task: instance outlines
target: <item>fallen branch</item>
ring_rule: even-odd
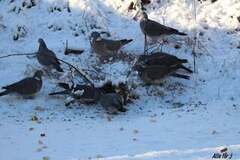
[[[68,48],[68,39],[66,42],[66,45],[64,53],[66,55],[73,54],[78,55],[83,53],[85,51],[82,49],[72,49]]]
[[[75,71],[81,75],[86,83],[89,83],[93,88],[95,86],[91,79],[81,70],[68,62],[64,61],[65,60],[57,59],[60,61],[63,63],[64,63],[74,69],[75,69]]]
[[[36,52],[32,53],[28,53],[18,54],[9,54],[4,56],[0,56],[0,59],[14,56],[25,56],[36,55]]]

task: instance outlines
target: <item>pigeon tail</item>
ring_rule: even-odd
[[[175,77],[189,80],[191,78],[189,76],[183,75],[177,73],[173,73],[173,74],[170,75],[174,77]]]
[[[6,95],[10,93],[8,90],[6,90],[0,93],[0,97]]]
[[[190,69],[182,65],[181,65],[180,69],[181,68],[185,70],[190,73],[192,73],[194,72]]]
[[[177,31],[177,33],[176,34],[184,36],[188,35],[187,34],[182,32]]]
[[[58,86],[64,89],[69,90],[70,88],[70,86],[66,83],[58,83]]]
[[[57,71],[60,72],[64,72],[62,68],[61,69],[60,65],[56,65],[54,66]]]
[[[121,112],[126,112],[128,110],[126,108],[122,107],[117,110]]]
[[[180,59],[180,62],[183,63],[188,63],[188,60],[186,59]]]
[[[133,41],[133,39],[128,39],[130,40],[126,39],[122,39],[124,40],[121,40],[122,45],[125,45]]]
[[[70,93],[66,90],[65,91],[61,91],[57,92],[49,93],[50,96],[55,95],[65,95]]]

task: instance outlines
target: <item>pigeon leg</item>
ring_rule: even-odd
[[[158,45],[157,43],[157,47],[156,50],[160,52],[162,52],[163,43],[162,45],[161,41]]]
[[[162,53],[162,49],[165,42],[164,37],[162,37],[162,39],[160,43],[160,50]]]
[[[144,35],[144,53],[145,55],[148,49],[147,44],[147,37],[145,33]]]
[[[163,43],[160,43],[160,47],[161,45],[160,50],[162,53]]]

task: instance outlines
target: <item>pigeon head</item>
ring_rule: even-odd
[[[91,38],[96,39],[100,37],[101,37],[100,33],[96,32],[92,32],[91,34]]]
[[[38,43],[44,43],[44,40],[41,38],[39,38],[38,41]]]
[[[137,62],[135,63],[143,62],[147,59],[148,55],[140,55],[138,58]]]
[[[141,63],[137,63],[133,66],[133,70],[140,72],[142,72],[145,68],[145,66],[140,62]]]
[[[148,16],[146,12],[141,12],[140,19],[143,20],[148,20]]]
[[[41,38],[38,39],[39,47],[40,48],[47,48],[47,47],[43,39]]]
[[[41,79],[42,75],[43,77],[43,72],[41,70],[37,70],[34,74],[34,76],[32,77],[36,78]]]

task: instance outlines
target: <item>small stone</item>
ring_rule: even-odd
[[[50,160],[50,157],[46,156],[45,157],[44,155],[43,160]]]
[[[173,47],[176,49],[180,49],[181,47],[181,46],[177,44]]]
[[[156,120],[154,119],[150,119],[150,122],[155,123],[156,123]]]
[[[35,129],[32,127],[28,129],[30,130],[28,131],[33,131]]]
[[[100,154],[96,155],[96,157],[97,159],[102,158],[104,157]]]
[[[42,150],[43,149],[39,148],[35,151],[37,152],[41,152]]]
[[[200,32],[199,35],[199,36],[203,36],[204,34],[204,32]]]
[[[133,141],[137,141],[137,138],[133,138]]]
[[[125,129],[122,127],[118,130],[123,131]]]
[[[220,150],[221,153],[226,152],[227,152],[228,148],[226,147]]]
[[[31,121],[38,121],[39,120],[37,116],[35,115],[31,117]]]
[[[39,139],[38,144],[42,145],[44,143],[40,140]]]
[[[36,109],[34,110],[42,112],[46,110],[42,107],[40,106],[38,106],[34,108]]]
[[[217,132],[218,131],[214,130],[210,133],[213,135],[217,134]]]
[[[112,121],[112,117],[111,116],[107,116],[107,119],[110,123]]]
[[[157,117],[157,114],[154,114],[150,116],[152,118]]]
[[[136,129],[134,129],[133,133],[134,131],[134,134],[136,134],[140,132]]]
[[[45,137],[47,135],[45,133],[41,133],[40,135],[41,137]]]

